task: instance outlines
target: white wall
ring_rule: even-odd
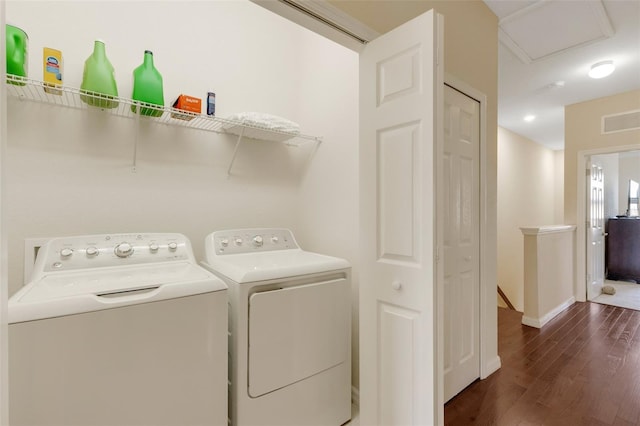
[[[8,353],[7,349],[8,343],[7,312],[8,289],[7,282],[7,230],[5,224],[5,211],[6,203],[4,200],[5,184],[6,180],[2,172],[6,161],[6,91],[0,92],[0,425],[8,425]],[[6,45],[5,41],[6,31],[0,32],[0,58],[6,58]],[[0,0],[0,28],[5,28],[5,0]],[[6,60],[0,61],[0,75],[5,75],[6,69]]]
[[[216,115],[223,117],[239,111],[263,111],[298,121],[304,133],[325,136],[317,150],[313,142],[295,149],[278,143],[249,141],[241,146],[230,179],[225,175],[236,138],[200,131],[143,123],[139,145],[137,174],[130,171],[134,136],[134,121],[106,115],[99,111],[80,111],[9,99],[8,150],[5,173],[7,190],[2,201],[6,207],[9,242],[9,292],[14,293],[23,282],[23,238],[96,233],[169,231],[182,232],[192,240],[197,258],[203,258],[204,237],[213,230],[236,227],[279,226],[292,228],[304,248],[343,257],[355,264],[357,245],[357,101],[358,55],[245,0],[196,2],[97,2],[13,1],[7,4],[7,19],[29,33],[30,78],[42,79],[42,46],[57,48],[64,52],[64,85],[80,87],[84,60],[91,54],[95,37],[105,40],[107,56],[115,68],[120,96],[131,97],[133,69],[142,62],[144,49],[153,50],[156,66],[164,78],[165,104],[172,103],[179,93],[205,97],[207,91],[217,92]],[[353,379],[357,383],[357,350]]]
[[[619,215],[625,214],[628,207],[628,202],[629,180],[632,179],[637,182],[640,182],[640,151],[630,151],[632,152],[620,153],[619,156],[619,169],[618,212]]]
[[[524,242],[520,227],[535,227],[553,224],[555,213],[554,203],[557,198],[553,189],[556,183],[554,166],[555,160],[553,151],[524,137],[503,128],[498,127],[498,220],[498,283],[517,310],[522,311],[524,298]]]
[[[352,385],[359,389],[359,327],[358,252],[358,132],[359,114],[358,67],[358,55],[347,49],[337,49],[325,40],[314,35],[305,37],[303,41],[307,47],[299,56],[302,67],[301,75],[313,76],[314,84],[302,84],[299,97],[310,101],[300,103],[301,111],[309,118],[305,123],[325,139],[309,163],[299,189],[297,203],[299,216],[306,226],[300,226],[297,234],[299,242],[307,249],[349,259],[353,267],[352,272]]]

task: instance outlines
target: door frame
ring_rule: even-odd
[[[588,159],[593,155],[608,154],[640,150],[640,144],[618,146],[578,151],[577,158],[576,224],[577,228],[576,233],[576,248],[574,294],[576,301],[584,302],[587,301],[586,262],[586,200],[586,167]]]
[[[501,362],[496,350],[497,341],[497,307],[496,276],[495,266],[491,266],[491,260],[496,258],[492,254],[496,249],[492,246],[491,231],[496,225],[490,221],[489,213],[488,185],[489,183],[487,145],[487,96],[459,78],[445,72],[444,84],[479,102],[480,124],[479,142],[480,146],[479,159],[479,263],[480,267],[479,282],[479,305],[480,371],[480,379],[484,379],[500,368]],[[438,327],[437,345],[438,397],[438,406],[444,411],[444,332],[443,328],[444,316],[444,266],[439,257],[443,253],[444,221],[444,182],[443,167],[444,137],[440,134],[436,146],[436,165],[437,169],[436,180],[436,230],[437,252],[436,273],[437,281],[436,292],[438,311],[437,315]],[[443,123],[444,117],[437,118]],[[442,411],[440,419],[445,419]],[[490,304],[496,308],[490,309]]]

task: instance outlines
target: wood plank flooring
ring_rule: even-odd
[[[540,330],[521,325],[522,313],[500,308],[498,315],[498,350],[502,364],[501,369],[486,379],[476,381],[445,405],[445,425],[560,425],[564,426],[601,425],[640,425],[640,311],[587,302],[573,304]]]

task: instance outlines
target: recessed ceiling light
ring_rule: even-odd
[[[534,115],[527,115],[523,118],[525,120],[523,121],[529,122],[533,122],[531,121],[535,120],[536,116]]]
[[[602,61],[592,65],[590,70],[588,74],[591,78],[597,79],[605,77],[611,74],[615,69],[615,67],[612,60],[608,60],[606,61]]]

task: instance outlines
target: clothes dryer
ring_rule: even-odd
[[[167,425],[227,425],[227,297],[225,283],[196,263],[189,240],[182,234],[149,234],[117,234],[56,238],[48,241],[38,252],[31,281],[10,298],[8,305],[9,331],[9,356],[10,424],[14,426]]]
[[[206,260],[203,264],[226,282],[229,288],[229,375],[230,423],[237,426],[276,425],[280,426],[321,425],[341,425],[351,419],[351,337],[350,265],[346,260],[301,250],[289,229],[240,229],[214,232],[205,238]]]

